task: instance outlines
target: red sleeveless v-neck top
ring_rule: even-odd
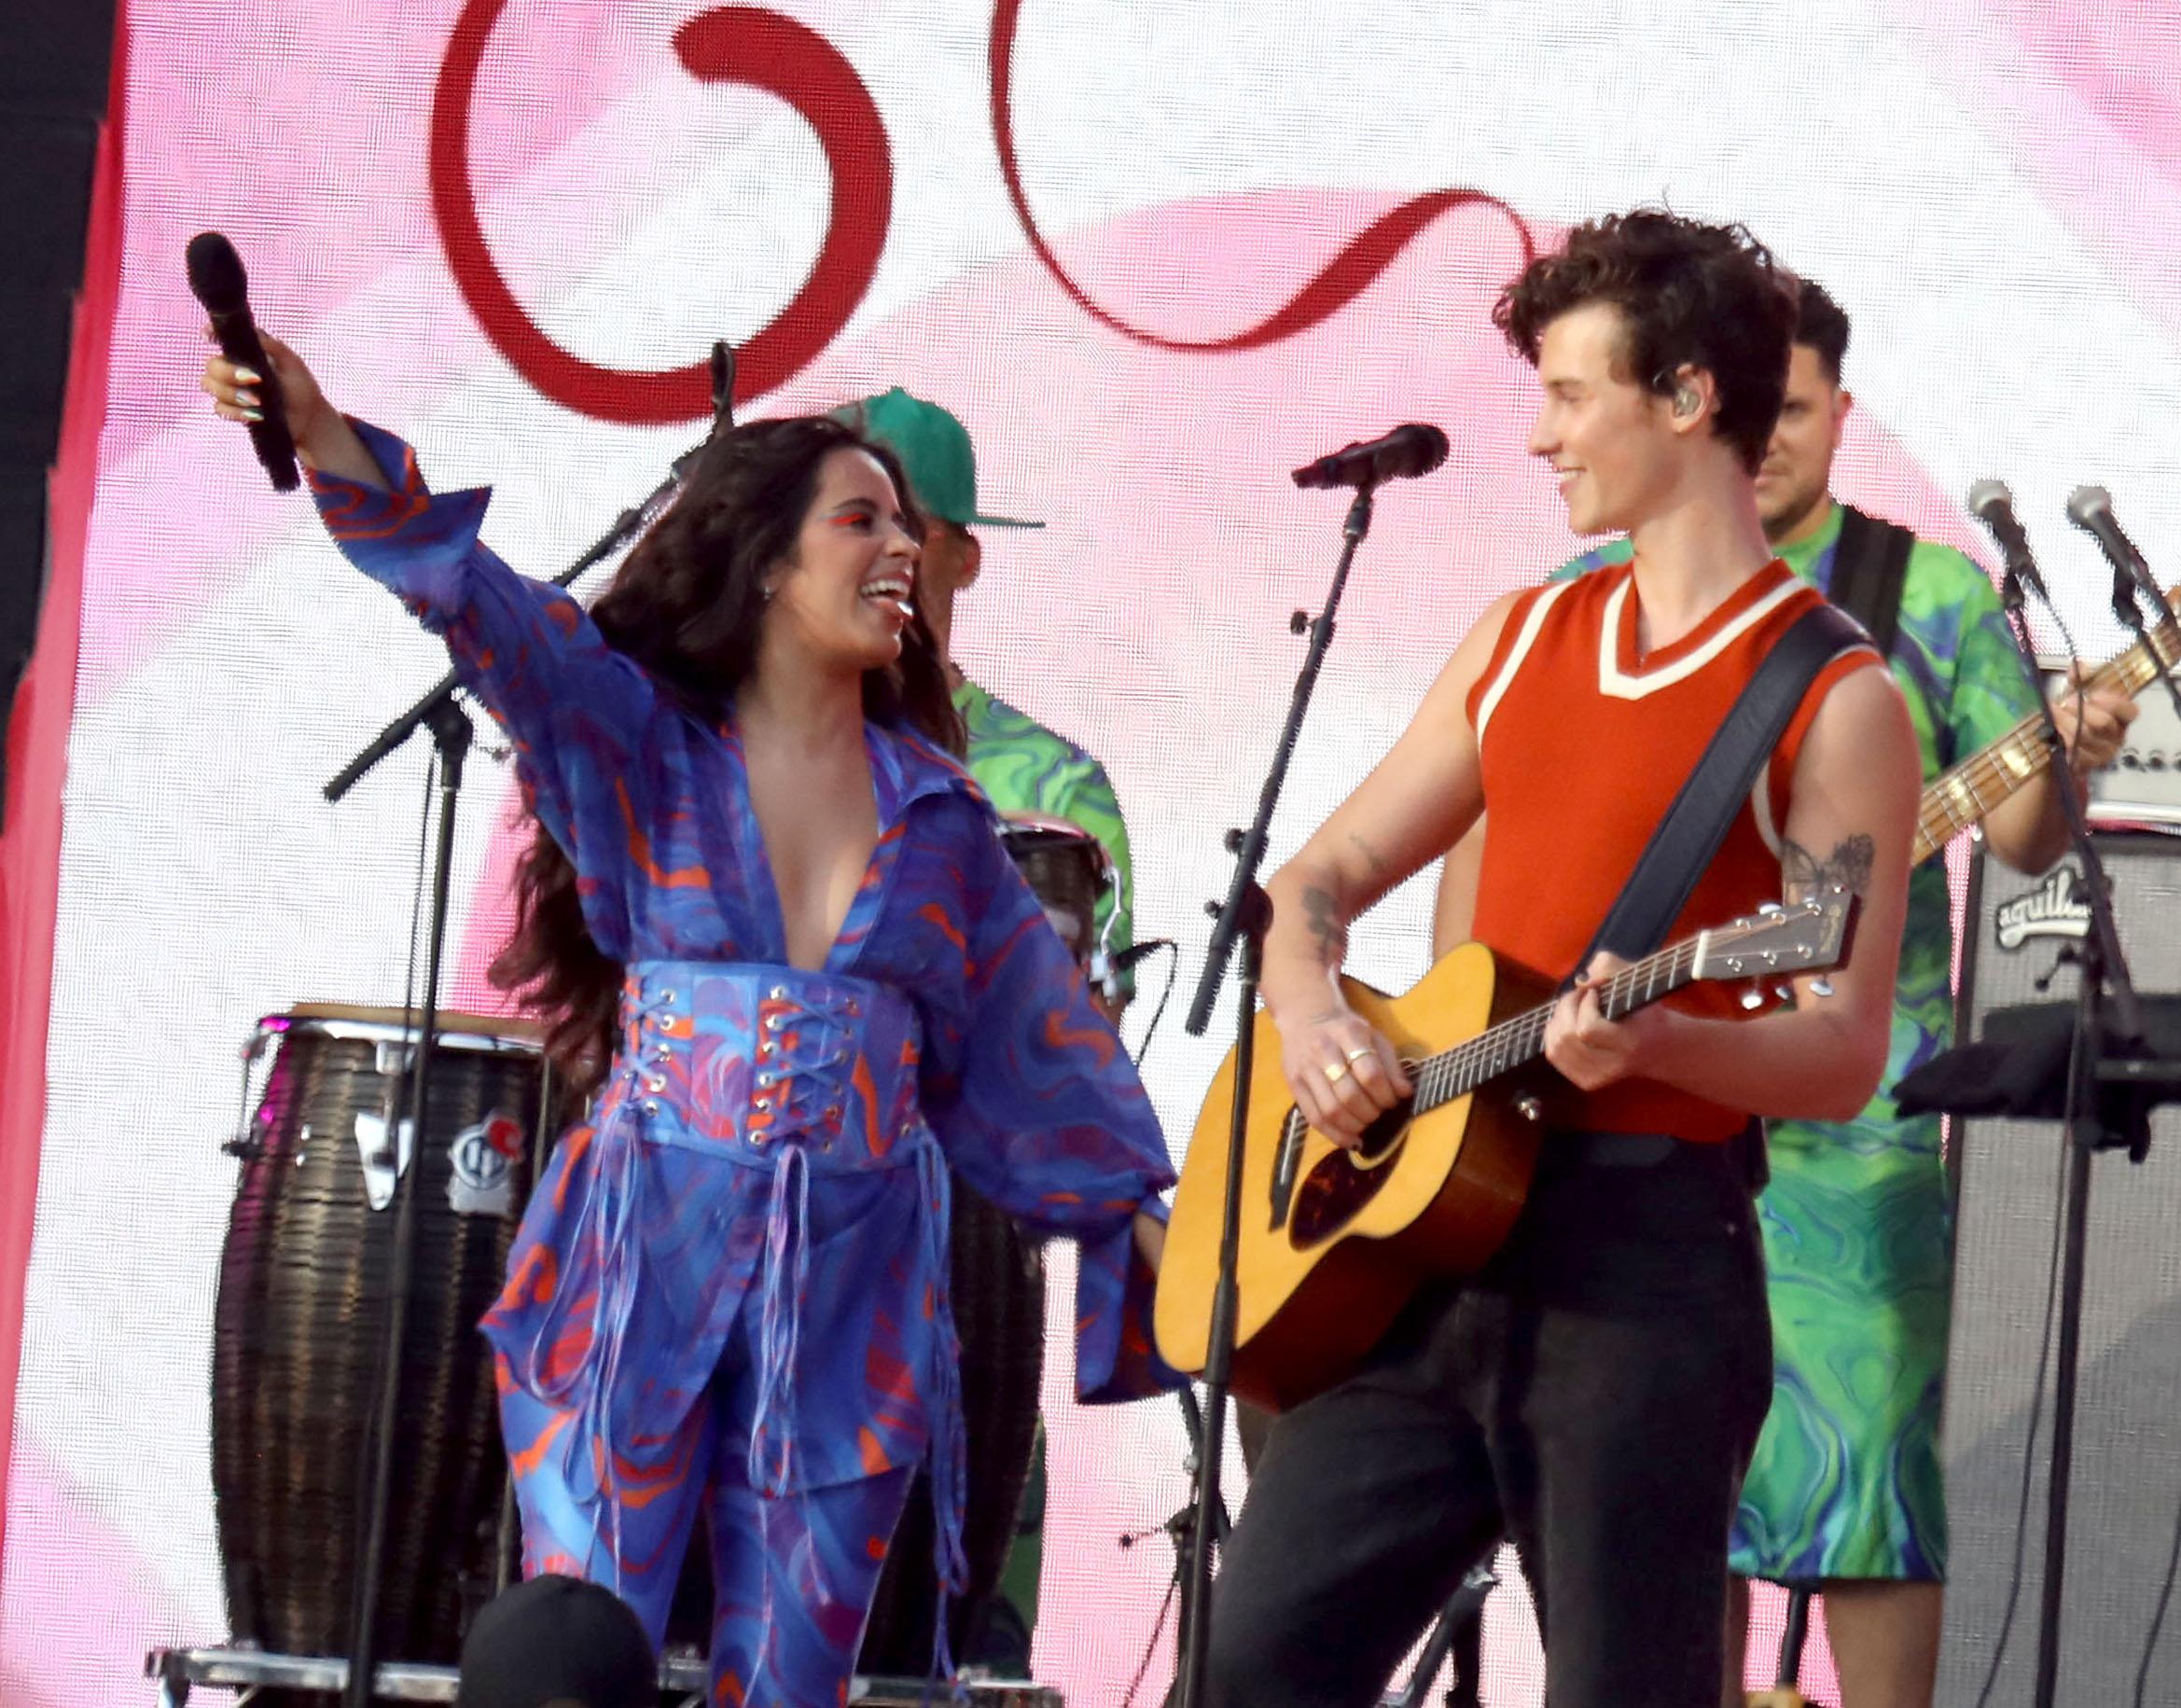
[[[1517,965],[1556,983],[1574,970],[1664,812],[1773,641],[1821,597],[1775,559],[1674,645],[1638,656],[1638,596],[1632,564],[1611,566],[1524,593],[1512,607],[1490,661],[1466,701],[1481,757],[1486,830],[1473,934]],[[1879,664],[1875,652],[1858,647],[1827,663],[1811,686],[1766,769],[1666,939],[1669,943],[1780,898],[1779,839],[1801,743],[1826,694],[1850,673]],[[1748,1115],[1650,1080],[1630,1080],[1581,1097],[1565,1123],[1602,1132],[1664,1132],[1697,1141],[1722,1141],[1743,1127]],[[1666,1000],[1692,1013],[1739,1020],[1741,986],[1706,981]]]

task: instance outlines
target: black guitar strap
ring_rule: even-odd
[[[1733,819],[1818,672],[1841,652],[1871,641],[1855,621],[1828,604],[1813,607],[1778,639],[1740,696],[1667,810],[1577,968],[1603,949],[1632,962],[1659,948],[1726,837]]]
[[[1856,618],[1868,632],[1882,657],[1891,658],[1897,632],[1902,590],[1915,535],[1910,530],[1842,505],[1842,521],[1827,593],[1828,602]]]
[[[1772,646],[1669,807],[1578,965],[1578,971],[1602,949],[1632,962],[1657,950],[1710,863],[1813,680],[1830,660],[1855,646],[1872,644],[1862,627],[1831,604],[1818,604],[1795,622]],[[1752,1193],[1762,1187],[1768,1176],[1762,1123],[1755,1118],[1730,1145],[1734,1162]]]

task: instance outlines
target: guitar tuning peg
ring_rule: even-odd
[[[1754,984],[1744,989],[1739,999],[1740,1005],[1744,1011],[1754,1011],[1763,1006],[1765,998],[1762,990]]]
[[[1757,912],[1760,916],[1775,918],[1783,916],[1785,910],[1783,905],[1776,901],[1766,901],[1758,905]]]
[[[1813,994],[1820,998],[1828,998],[1834,994],[1834,987],[1828,979],[1821,977],[1812,980],[1809,987]]]

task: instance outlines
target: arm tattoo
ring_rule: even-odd
[[[1338,967],[1343,963],[1348,942],[1346,927],[1338,915],[1333,896],[1327,889],[1313,885],[1304,889],[1301,898],[1307,921],[1307,928],[1321,963],[1329,967]]]
[[[1374,880],[1384,880],[1388,872],[1388,863],[1385,857],[1372,843],[1360,834],[1351,831],[1349,840],[1354,846],[1364,857]]]
[[[1864,894],[1869,883],[1876,852],[1872,837],[1856,833],[1841,840],[1827,860],[1821,861],[1792,839],[1784,840],[1781,854],[1784,899],[1790,902],[1799,901],[1836,886],[1856,895]]]

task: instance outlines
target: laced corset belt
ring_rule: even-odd
[[[967,1469],[955,1337],[949,1288],[950,1178],[938,1145],[915,1104],[921,1033],[915,1008],[896,987],[768,965],[653,962],[630,965],[621,1003],[622,1039],[594,1112],[590,1190],[568,1243],[596,1264],[587,1354],[540,1386],[541,1396],[580,1407],[583,1436],[614,1465],[614,1401],[622,1382],[621,1359],[643,1276],[646,1213],[670,1216],[674,1207],[644,1204],[643,1146],[678,1146],[767,1176],[762,1253],[745,1301],[759,1310],[756,1406],[750,1427],[749,1477],[759,1493],[775,1498],[797,1487],[800,1302],[808,1294],[812,1191],[835,1177],[913,1168],[920,1266],[931,1284],[939,1353],[927,1372],[938,1577],[952,1592],[966,1583],[962,1540]]]

